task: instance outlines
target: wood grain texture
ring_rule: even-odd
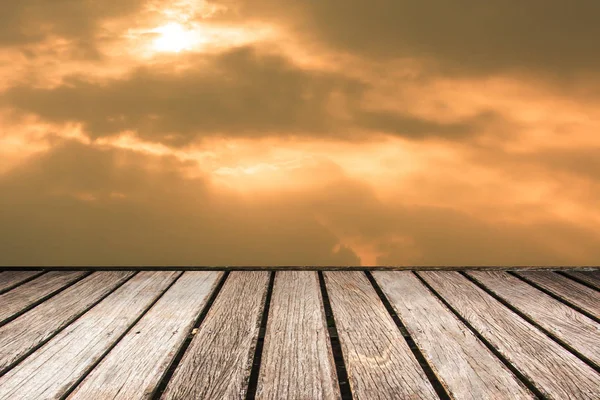
[[[551,399],[597,399],[600,395],[600,380],[597,373],[571,353],[472,283],[456,272],[418,272],[422,277],[464,318],[512,364],[546,396]]]
[[[256,398],[277,400],[282,399],[298,400],[307,399],[339,399],[340,395],[320,290],[318,272],[300,271],[277,272],[275,280],[266,332]]]
[[[269,278],[269,272],[233,272],[229,276],[182,359],[166,389],[163,398],[180,400],[189,399],[244,399],[260,325]]]
[[[574,277],[594,287],[600,291],[600,270],[595,270],[593,271],[569,271],[565,273],[568,275]]]
[[[517,278],[504,272],[469,272],[468,274],[504,300],[536,322],[536,323],[579,352],[597,365],[600,365],[600,325],[584,315]]]
[[[43,342],[57,331],[68,325],[75,317],[111,291],[119,284],[133,274],[125,272],[97,272],[87,277],[36,307],[0,328],[0,371],[4,370],[36,346]]]
[[[363,272],[336,272],[324,272],[327,289],[333,312],[354,399],[437,399],[435,392],[398,328]]]
[[[44,271],[6,271],[0,273],[0,293],[7,291],[24,281],[33,277],[41,275]]]
[[[413,339],[452,398],[480,400],[489,399],[530,399],[534,396],[514,376],[502,362],[496,358],[482,342],[449,310],[410,272],[373,272],[374,277]]]
[[[50,272],[40,276],[33,280],[23,284],[10,291],[0,295],[0,303],[2,306],[0,309],[0,325],[4,322],[20,312],[30,307],[43,298],[59,290],[70,283],[86,274],[82,271],[74,271],[72,272]]]
[[[565,300],[586,311],[597,318],[600,318],[600,292],[576,282],[570,279],[553,272],[539,272],[520,272],[519,275],[524,277],[538,285],[546,289]]]
[[[149,398],[172,361],[182,343],[190,332],[195,321],[221,276],[222,272],[186,272],[160,299],[144,317],[139,321],[107,356],[86,378],[71,395],[68,399],[94,399],[98,400],[111,399],[133,400]]]
[[[181,273],[173,272],[141,272],[110,295],[83,316],[63,330],[55,337],[10,371],[0,379],[0,399],[7,400],[18,399],[22,400],[57,399],[65,394],[88,369],[92,367],[139,316],[168,286]]]

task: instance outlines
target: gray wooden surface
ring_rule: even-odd
[[[83,312],[94,303],[107,294],[120,283],[133,274],[132,272],[96,272],[82,280],[0,328],[0,371],[4,371],[9,366],[55,333],[69,324],[79,314]]]
[[[571,353],[530,324],[511,311],[457,272],[419,272],[419,274],[457,310],[467,321],[544,394],[551,399],[600,399],[600,380],[597,373]]]
[[[4,292],[10,289],[24,281],[33,277],[41,275],[44,271],[6,271],[0,273],[0,293]]]
[[[600,366],[600,325],[589,318],[557,300],[515,277],[504,272],[490,272],[476,271],[467,273],[503,299],[536,322],[540,326],[545,329],[582,354],[594,363]]]
[[[149,399],[190,330],[223,272],[185,272],[151,309],[128,333],[100,364],[93,370],[71,395],[68,399],[94,400],[115,399],[131,400],[138,399]]]
[[[329,338],[318,274],[305,268],[301,271],[279,271],[275,277],[260,363],[253,364],[270,274],[266,271],[231,272],[223,286],[217,284],[224,271],[119,271],[102,272],[78,271],[30,272],[20,275],[13,270],[0,272],[0,283],[14,278],[0,295],[0,318],[4,314],[4,324],[0,323],[0,399],[140,399],[162,397],[168,399],[245,399],[251,377],[257,399],[340,399],[337,371],[332,359],[331,340],[342,345],[343,360],[354,399],[435,399],[441,383],[452,399],[524,399],[537,394],[549,399],[600,399],[599,349],[598,313],[600,291],[591,287],[599,271],[565,271],[580,280],[587,279],[584,285],[567,276],[547,271],[519,271],[526,281],[504,272],[469,272],[469,279],[457,272],[442,271],[416,272],[373,271],[373,277],[384,294],[374,288],[363,271],[328,271],[323,274],[339,337]],[[399,329],[388,310],[397,316],[407,329]],[[192,330],[195,320],[206,313],[198,328]]]
[[[0,378],[0,400],[24,400],[57,399],[64,395],[77,381],[80,377],[100,359],[141,314],[168,286],[180,273],[176,272],[141,272],[126,283],[83,316],[74,322],[21,363]]]
[[[569,271],[565,273],[568,275],[574,277],[594,287],[600,291],[600,270],[596,270],[594,271]]]
[[[0,324],[1,324],[23,310],[27,309],[46,296],[55,292],[86,274],[81,272],[50,272],[17,287],[1,295],[0,296]]]
[[[322,301],[317,271],[283,271],[276,274],[262,357],[257,393],[257,399],[298,399],[339,399],[340,395]]]
[[[553,272],[520,272],[517,274],[526,278],[580,308],[588,312],[596,318],[600,318],[600,292]]]
[[[410,272],[378,272],[373,273],[374,277],[413,339],[450,395],[454,398],[479,400],[488,399],[532,399],[532,394],[514,376],[460,320],[449,310]]]
[[[328,292],[341,345],[354,399],[434,399],[438,398],[426,376],[394,322],[363,272],[336,272],[324,272]]]
[[[247,389],[246,384],[249,376],[264,305],[269,276],[268,272],[232,272],[229,276],[181,361],[166,389],[163,398],[180,400],[189,399],[243,399]]]

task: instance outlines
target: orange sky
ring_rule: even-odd
[[[597,265],[600,260],[600,58],[598,49],[600,2],[593,0],[566,1],[468,0],[410,0],[128,0],[93,2],[77,0],[19,0],[5,3],[0,16],[0,265]]]

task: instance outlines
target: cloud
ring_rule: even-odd
[[[600,256],[600,240],[597,234],[588,228],[562,219],[551,214],[537,220],[498,220],[488,213],[469,212],[453,204],[454,192],[448,191],[438,206],[398,201],[382,201],[369,189],[366,183],[338,182],[314,196],[315,211],[340,238],[343,243],[347,242],[368,248],[371,255],[371,262],[367,261],[367,265],[481,266],[486,265],[504,266],[550,265],[592,265]],[[490,208],[504,211],[506,207],[499,204],[490,204]],[[419,187],[412,187],[412,191],[419,191]]]
[[[438,122],[400,111],[365,110],[361,104],[369,87],[367,83],[338,73],[304,69],[282,56],[269,54],[252,47],[243,47],[213,56],[192,56],[193,67],[182,72],[141,66],[124,77],[99,82],[83,75],[67,77],[62,85],[52,88],[37,88],[26,85],[15,86],[0,95],[0,102],[24,112],[34,113],[48,122],[57,123],[75,122],[83,124],[86,132],[93,138],[114,135],[127,131],[135,131],[142,138],[177,146],[186,145],[201,137],[218,135],[230,137],[297,136],[342,139],[356,138],[356,130],[374,130],[410,139],[437,138],[454,140],[473,136],[487,125],[496,123],[501,117],[492,113],[485,113],[454,123]]]
[[[398,112],[378,111],[365,111],[360,114],[358,119],[362,125],[367,128],[400,136],[408,139],[419,140],[434,138],[455,141],[467,140],[479,135],[491,126],[502,124],[502,118],[494,112],[484,112],[470,118],[466,118],[457,122],[441,122],[429,120]]]
[[[595,51],[600,3],[589,0],[568,4],[556,0],[424,1],[393,0],[211,1],[225,6],[213,14],[203,3],[124,0],[116,2],[23,0],[5,3],[0,18],[0,46],[3,81],[0,94],[0,137],[5,155],[0,165],[0,195],[0,250],[3,263],[53,265],[93,264],[152,265],[354,265],[358,264],[421,265],[525,265],[588,264],[600,258],[598,199],[600,195],[596,99],[600,53]],[[150,36],[142,32],[176,21],[193,27],[199,38],[197,46],[176,54],[152,51]]]
[[[329,113],[331,97],[338,92],[347,97],[360,94],[362,84],[339,76],[296,68],[281,56],[263,55],[251,48],[241,48],[207,59],[200,58],[192,70],[176,73],[144,67],[138,68],[126,77],[105,82],[95,82],[81,76],[68,78],[64,85],[49,89],[34,88],[26,86],[15,87],[7,91],[3,97],[11,106],[34,113],[51,122],[82,122],[92,137],[117,134],[125,130],[136,130],[142,137],[163,140],[172,135],[171,144],[188,144],[199,133],[226,134],[250,137],[281,133],[300,135],[339,131]]]
[[[317,222],[295,212],[292,206],[284,203],[270,204],[247,201],[232,192],[218,191],[205,180],[184,178],[181,173],[182,164],[171,159],[142,156],[126,151],[96,149],[74,143],[65,143],[0,177],[0,190],[11,195],[0,198],[0,249],[3,265],[271,265],[329,265],[360,264],[354,252],[338,244],[335,237]]]
[[[515,71],[544,72],[565,77],[582,72],[596,74],[600,69],[600,54],[597,50],[597,39],[600,35],[600,25],[596,22],[600,11],[600,2],[593,0],[580,0],[569,3],[559,0],[491,0],[487,1],[467,0],[448,1],[444,0],[343,0],[305,1],[292,3],[261,0],[241,2],[237,13],[250,18],[261,18],[277,20],[295,29],[296,33],[339,50],[352,52],[363,57],[382,60],[397,58],[429,60],[440,72],[464,75],[499,73]],[[230,4],[229,0],[212,0],[216,3]]]
[[[103,2],[72,0],[49,1],[43,0],[21,0],[4,2],[2,6],[2,14],[0,28],[0,47],[14,47],[18,48],[26,45],[39,43],[50,38],[60,37],[69,41],[78,49],[80,56],[98,58],[97,45],[103,22],[116,17],[126,17],[139,10],[144,3],[144,0],[124,0]]]
[[[28,162],[0,177],[0,190],[11,195],[0,198],[0,250],[3,264],[68,265],[351,265],[366,264],[397,265],[527,265],[583,264],[600,257],[600,243],[594,233],[582,227],[551,218],[535,222],[514,222],[498,223],[448,206],[440,207],[382,201],[367,183],[340,176],[333,181],[300,190],[274,190],[267,194],[256,193],[244,196],[215,184],[208,175],[203,178],[186,178],[184,171],[188,165],[167,157],[144,156],[123,150],[97,148],[66,142],[41,156],[34,157]]]
[[[587,178],[599,184],[600,184],[600,148],[596,147],[595,148],[573,149],[559,149],[543,151],[536,155],[534,162],[544,165],[552,170],[566,172],[580,177]]]

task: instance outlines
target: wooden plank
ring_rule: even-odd
[[[354,399],[434,399],[438,398],[424,372],[419,365],[408,345],[372,286],[363,272],[324,272],[329,296]]]
[[[600,318],[600,292],[576,282],[570,279],[553,272],[523,272],[518,274],[576,306],[588,312],[596,318]]]
[[[317,272],[300,271],[277,272],[274,285],[263,351],[256,397],[260,399],[339,399],[340,395],[332,352],[330,345]]]
[[[541,393],[551,399],[596,399],[600,394],[600,380],[593,369],[543,333],[511,311],[474,284],[456,272],[418,272],[422,277],[466,320],[520,372],[539,389]]]
[[[600,270],[596,270],[592,271],[569,271],[565,273],[570,276],[571,276],[580,280],[590,285],[599,290],[600,290]]]
[[[150,398],[173,359],[182,343],[190,332],[194,323],[222,275],[222,272],[186,272],[133,328],[77,388],[68,399],[118,399],[129,400]]]
[[[0,328],[0,371],[3,371],[30,351],[55,333],[69,324],[75,318],[133,274],[132,273],[122,272],[97,272],[87,277],[7,324]]]
[[[170,399],[243,399],[247,390],[246,383],[249,377],[261,319],[269,278],[269,272],[233,272],[229,276],[182,359],[166,389],[163,398]]]
[[[530,399],[534,396],[525,387],[463,323],[449,310],[410,272],[373,272],[374,277],[413,339],[452,398],[480,400],[487,399]]]
[[[3,293],[11,289],[22,282],[33,277],[41,275],[44,271],[6,271],[1,273],[0,274],[0,293]]]
[[[173,272],[141,272],[118,289],[83,316],[63,330],[51,340],[0,379],[0,399],[6,400],[21,399],[53,399],[62,397],[114,344],[121,336],[174,280],[181,273]]]
[[[84,271],[61,272],[56,271],[47,273],[8,292],[0,295],[0,303],[2,306],[0,309],[0,325],[12,318],[17,314],[33,306],[42,299],[47,296],[51,295],[86,274]]]
[[[596,365],[600,365],[600,325],[584,315],[519,279],[504,272],[484,272],[469,272],[468,274],[517,309],[571,347],[586,357]]]

